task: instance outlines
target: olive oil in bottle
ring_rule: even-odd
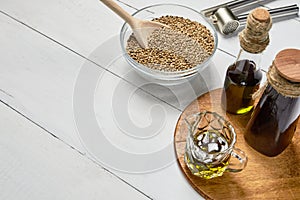
[[[224,109],[228,112],[236,114],[243,114],[249,112],[253,107],[254,101],[252,98],[252,94],[256,92],[259,88],[260,83],[262,78],[262,72],[258,68],[253,60],[244,59],[240,59],[237,61],[228,68],[225,79],[223,92],[222,97],[222,105]]]
[[[271,27],[271,20],[269,12],[266,10],[261,8],[257,8],[248,15],[246,28],[239,34],[240,44],[241,48],[236,60],[233,64],[228,67],[225,78],[222,96],[222,105],[223,109],[230,113],[237,114],[244,114],[252,110],[254,103],[252,96],[259,88],[260,83],[262,78],[262,73],[260,69],[260,62],[262,55],[262,53],[269,43],[269,36],[268,32]]]

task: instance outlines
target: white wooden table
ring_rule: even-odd
[[[147,81],[138,76],[124,60],[118,49],[119,45],[118,35],[123,21],[109,10],[100,1],[72,0],[29,0],[25,1],[15,0],[1,0],[0,6],[0,199],[112,199],[201,199],[184,178],[176,162],[173,146],[173,131],[180,113],[197,96],[211,89],[222,86],[225,71],[228,65],[233,62],[238,51],[238,40],[236,36],[227,38],[219,35],[219,46],[213,61],[208,68],[192,81],[181,86],[163,87]],[[262,65],[264,69],[268,68],[277,52],[285,48],[300,48],[300,18],[295,18],[274,23],[271,33],[271,42],[264,54]],[[161,0],[144,1],[136,0],[123,0],[117,2],[131,14],[140,8],[153,4],[162,3]],[[226,1],[222,0],[185,1],[175,0],[164,0],[163,3],[179,3],[200,10]],[[300,0],[277,0],[265,5],[270,8],[296,3],[300,5]]]

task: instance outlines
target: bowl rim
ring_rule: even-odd
[[[122,51],[126,58],[130,63],[131,67],[132,66],[139,71],[152,77],[158,79],[165,78],[172,79],[185,78],[195,74],[200,70],[206,68],[207,65],[214,55],[217,49],[218,43],[218,35],[216,29],[212,23],[200,12],[190,7],[184,5],[172,3],[158,3],[160,4],[155,4],[144,7],[136,11],[131,15],[134,16],[141,12],[150,8],[156,7],[167,6],[172,6],[181,7],[192,11],[199,14],[202,19],[208,24],[210,29],[214,31],[210,31],[214,38],[214,48],[211,55],[201,63],[189,69],[177,71],[164,71],[153,69],[141,64],[136,61],[129,55],[128,54],[126,50],[126,46],[124,41],[125,39],[124,37],[127,30],[130,27],[127,22],[124,22],[121,28],[119,39],[120,39],[121,47]],[[204,26],[207,27],[207,25]],[[202,66],[202,68],[199,67]]]

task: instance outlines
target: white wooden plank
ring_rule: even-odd
[[[0,19],[1,32],[0,33],[0,54],[1,58],[0,77],[1,94],[2,99],[48,130],[55,133],[60,139],[82,151],[80,141],[74,133],[75,131],[72,112],[72,93],[77,74],[80,67],[84,60],[80,57],[40,35],[21,25],[7,17],[1,14]]]
[[[85,146],[94,159],[110,169],[130,183],[155,199],[171,199],[175,200],[188,199],[202,199],[200,195],[194,191],[185,179],[176,162],[175,154],[173,146],[174,131],[177,120],[181,112],[163,103],[157,99],[133,86],[107,73],[103,73],[99,78],[95,80],[96,85],[91,86],[96,88],[94,95],[84,91],[79,96],[83,97],[78,101],[87,106],[94,103],[91,114],[95,113],[96,123],[92,116],[88,115],[87,110],[81,109],[79,113],[76,112],[76,107],[82,108],[81,104],[75,103],[75,116],[79,133]],[[94,99],[89,100],[89,95],[93,95]],[[95,70],[91,70],[91,73],[96,74]]]
[[[99,1],[69,0],[51,0],[53,1],[40,0],[20,1],[18,0],[0,1],[0,10],[27,24],[61,43],[82,54],[87,55],[100,44],[109,38],[119,33],[122,24],[124,23],[122,19],[111,11],[103,4]],[[119,4],[129,12],[133,12],[134,10],[122,4]]]
[[[32,26],[76,51],[88,57],[92,51],[104,42],[118,35],[121,26],[123,22],[119,17],[114,14],[98,1],[88,2],[82,2],[82,0],[72,1],[65,1],[51,2],[31,0],[32,4],[28,2],[20,4],[20,2],[14,1],[6,1],[0,3],[2,10]],[[183,2],[178,0],[174,1],[165,0],[164,2],[158,1],[151,1],[123,0],[122,2],[130,6],[125,6],[120,2],[118,3],[130,12],[134,12],[136,10],[130,8],[141,8],[152,4],[165,3],[176,3],[189,6],[194,9],[199,10],[215,5],[226,2],[225,0],[219,1],[187,1]],[[228,36],[219,35],[219,48],[228,52],[233,55],[237,55],[239,48],[239,43],[236,34]],[[266,4],[266,6],[271,7],[282,6],[299,2],[296,0],[285,1],[281,0]],[[297,30],[298,23],[292,22],[284,22],[282,23],[292,23],[288,26],[294,27],[293,29]],[[291,34],[288,41],[293,41],[297,40],[297,34]],[[271,32],[271,36],[277,34],[281,35],[281,32]],[[110,19],[108,24],[104,19]],[[51,15],[52,13],[56,13],[56,15]],[[277,46],[276,41],[275,40],[275,47]],[[49,15],[52,17],[44,17]],[[268,59],[266,63],[270,63]]]
[[[12,0],[10,1],[0,2],[1,10],[10,15],[36,29],[81,54],[88,57],[92,51],[108,40],[115,36],[119,41],[118,37],[121,27],[124,21],[98,1],[88,1],[78,0],[74,1],[66,0],[45,1],[31,0],[27,2],[20,2],[16,0]],[[219,1],[203,1],[199,2],[190,0],[183,2],[178,0],[174,1],[166,0],[163,2],[157,0],[155,1],[141,1],[132,0],[128,1],[117,2],[120,5],[130,13],[136,12],[136,8],[140,8],[151,5],[161,3],[176,3],[188,6],[199,11],[208,7],[225,2],[225,0]],[[219,38],[222,40],[225,38],[221,37]]]
[[[152,80],[148,80],[136,73],[130,65],[126,61],[116,39],[110,39],[97,48],[90,54],[89,59],[93,60],[97,63],[101,63],[105,68],[121,77],[136,86],[141,88],[145,91],[168,103],[181,110],[182,110],[192,101],[198,96],[212,89],[218,88],[223,86],[225,76],[224,75],[228,66],[234,62],[235,58],[221,51],[217,50],[211,62],[206,69],[202,70],[195,78],[184,84],[159,86]]]
[[[59,199],[63,200],[68,199],[124,199],[150,199],[145,196],[113,175],[107,172],[85,156],[80,154],[29,121],[2,103],[0,103],[0,128],[1,132],[0,149],[0,199],[10,200],[25,199],[31,200],[38,199]]]
[[[17,108],[26,108],[20,112],[26,111],[25,115],[41,125],[64,141],[78,149],[83,151],[80,144],[73,119],[72,100],[74,87],[80,66],[83,62],[81,58],[69,52],[50,41],[2,16],[1,19],[1,25],[5,31],[6,36],[1,41],[1,55],[3,66],[9,67],[1,67],[1,86],[4,100],[16,99],[7,102],[20,102],[21,106],[16,105]],[[138,98],[139,107],[135,107],[134,100],[130,107],[130,112],[135,116],[133,122],[138,123],[137,119],[147,119],[152,113],[144,112],[154,105],[160,106],[166,111],[167,125],[163,127],[158,138],[152,142],[152,148],[161,145],[170,144],[173,135],[173,131],[175,124],[180,112],[171,108],[167,105],[150,96],[145,98],[145,94],[138,93],[135,98]],[[141,182],[136,182],[137,178],[133,175],[130,181],[135,187],[151,192],[148,195],[156,197],[159,199],[164,196],[158,188],[162,188],[162,183],[160,180],[161,174],[150,174],[150,179],[143,179],[148,176],[143,174],[139,175],[140,178],[145,180]],[[164,180],[176,183],[179,188],[183,183],[193,198],[199,196],[196,192],[191,189],[186,181],[177,177]],[[122,86],[125,82],[113,76],[109,73],[105,73],[105,77],[109,80],[111,80],[100,86],[113,85],[113,84]],[[99,86],[103,91],[97,94],[99,99],[111,98],[113,90],[109,87],[102,88]],[[107,124],[108,133],[117,130],[117,124],[104,121],[100,121],[101,124]],[[97,113],[102,118],[113,119],[108,111],[102,113],[100,108]],[[171,197],[177,199],[184,194],[181,190],[176,190]],[[138,89],[127,83],[124,88],[129,87],[124,93]],[[101,72],[98,66],[90,63],[87,69],[92,69]],[[149,185],[147,180],[156,180],[152,188],[147,189]],[[119,145],[126,145],[127,138],[120,140]],[[98,105],[104,107],[111,102],[106,101]],[[128,100],[120,97],[120,101],[123,102]],[[165,191],[171,192],[172,187]],[[127,175],[123,178],[131,177],[131,175]],[[120,131],[115,134],[122,134]],[[67,170],[64,166],[62,170]],[[144,100],[148,101],[147,105]],[[137,151],[137,149],[128,149],[133,150]],[[27,144],[31,144],[28,140]],[[177,166],[174,170],[178,170]]]
[[[177,161],[166,168],[158,171],[142,175],[129,175],[125,173],[118,173],[118,175],[127,180],[129,183],[133,183],[139,185],[141,189],[148,194],[152,194],[153,199],[163,200],[167,199],[182,200],[204,200],[204,198],[199,195],[192,187],[188,182],[184,174],[180,170]]]

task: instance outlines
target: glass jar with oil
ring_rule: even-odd
[[[271,20],[269,12],[266,10],[261,8],[257,8],[248,15],[246,28],[239,34],[240,44],[241,48],[235,62],[228,67],[225,78],[222,96],[222,106],[225,111],[235,114],[244,114],[252,110],[254,102],[252,96],[259,88],[262,77],[262,73],[260,69],[260,65],[262,53],[269,43],[269,36],[268,32],[271,27]]]
[[[189,116],[185,119],[188,126],[188,134],[186,140],[186,149],[184,158],[187,166],[193,175],[206,179],[209,179],[222,176],[225,171],[236,172],[242,171],[246,167],[247,161],[247,157],[243,151],[235,147],[234,147],[236,140],[236,134],[232,125],[216,112],[204,111]]]

